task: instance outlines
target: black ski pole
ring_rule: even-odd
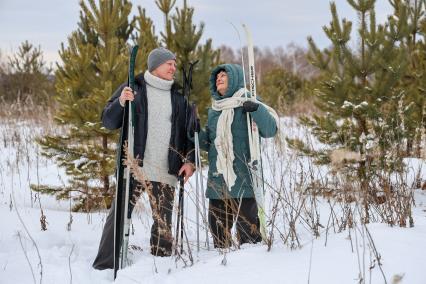
[[[180,245],[181,249],[181,254],[183,251],[183,247],[184,229],[184,221],[183,223],[184,217],[184,180],[183,176],[180,176],[179,180],[180,186],[179,196],[180,210],[180,217],[181,219],[180,224],[181,228],[180,229],[181,237],[181,241]]]
[[[179,237],[179,228],[180,230],[180,246],[181,250],[180,253],[184,252],[183,251],[184,223],[183,225],[184,205],[184,176],[178,176],[179,189],[178,212],[176,231],[175,254],[178,255]],[[187,128],[187,123],[189,103],[189,99],[190,91],[192,87],[192,74],[194,66],[198,61],[198,60],[192,63],[189,63],[189,71],[187,76],[186,72],[186,68],[183,66],[183,93],[187,100],[187,113],[185,117],[185,131]]]
[[[183,249],[183,231],[184,227],[183,222],[183,214],[184,194],[184,181],[182,176],[179,176],[178,179],[179,187],[178,208],[178,214],[177,219],[176,232],[175,237],[176,235],[175,248],[175,252],[176,256],[178,254],[179,240],[179,234],[180,236],[180,245],[181,249],[180,253],[182,253]]]

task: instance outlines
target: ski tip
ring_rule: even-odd
[[[243,29],[246,35],[248,41],[251,42],[252,40],[252,35],[250,30],[247,25],[243,24],[242,25]]]

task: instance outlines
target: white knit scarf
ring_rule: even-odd
[[[217,160],[216,165],[218,173],[223,175],[224,179],[229,191],[231,190],[235,183],[237,177],[233,169],[233,162],[235,158],[233,148],[233,142],[231,128],[234,116],[234,108],[240,107],[248,99],[243,97],[247,91],[245,88],[241,88],[232,95],[232,97],[226,98],[219,100],[214,100],[212,103],[212,109],[216,111],[221,111],[218,121],[216,131],[216,136],[214,143],[217,150]],[[277,114],[273,109],[259,101],[255,102],[265,106],[270,114],[273,116],[277,123],[278,128],[279,118]]]

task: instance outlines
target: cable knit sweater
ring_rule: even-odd
[[[170,92],[173,81],[168,81],[155,76],[148,71],[144,72],[144,78],[147,84],[148,118],[148,127],[144,163],[142,170],[147,179],[151,181],[161,182],[172,186],[176,185],[177,180],[175,176],[168,174],[168,151],[171,132],[171,118],[172,114],[171,97],[171,92]]]

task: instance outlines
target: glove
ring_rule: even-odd
[[[199,133],[200,131],[200,119],[198,118],[196,105],[194,104],[193,104],[190,110],[191,111],[189,121],[189,126],[188,124],[189,130],[189,135],[190,137],[194,137],[195,132]]]
[[[259,106],[259,104],[253,101],[249,100],[248,100],[243,103],[243,112],[253,112],[257,110]]]

